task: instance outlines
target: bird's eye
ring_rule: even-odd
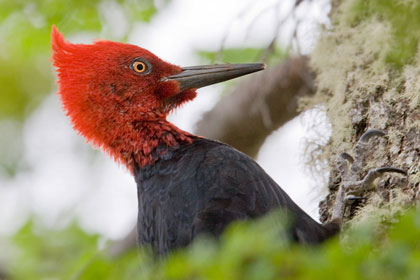
[[[145,63],[143,62],[137,61],[133,63],[133,70],[138,73],[142,73],[146,71],[147,67]]]
[[[131,69],[135,72],[139,74],[148,74],[150,71],[150,67],[151,69],[150,64],[143,60],[137,59],[131,63]]]

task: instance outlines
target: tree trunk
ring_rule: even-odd
[[[316,73],[317,93],[312,97],[302,99],[302,103],[305,108],[320,104],[324,106],[332,126],[332,136],[328,144],[323,147],[323,158],[328,160],[330,174],[328,188],[330,193],[320,204],[321,221],[326,223],[331,217],[332,208],[338,188],[342,181],[336,160],[342,152],[354,153],[353,148],[363,133],[370,128],[385,131],[386,137],[376,137],[369,141],[368,148],[365,152],[366,159],[358,179],[362,179],[370,168],[388,166],[397,167],[407,171],[407,176],[388,174],[375,181],[373,188],[365,192],[362,200],[357,200],[346,208],[344,221],[357,220],[373,214],[387,216],[418,199],[420,176],[419,168],[420,154],[420,54],[418,50],[420,19],[418,15],[420,4],[415,1],[353,0],[334,1],[331,15],[332,27],[324,31],[311,57],[311,65]]]

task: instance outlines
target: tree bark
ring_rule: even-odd
[[[373,139],[365,153],[366,159],[358,179],[362,179],[370,168],[388,166],[397,167],[407,171],[407,176],[388,174],[377,180],[372,189],[365,191],[364,200],[356,201],[348,207],[343,220],[356,222],[370,216],[378,215],[388,216],[418,199],[420,176],[420,112],[419,103],[420,81],[419,77],[420,57],[417,46],[412,58],[399,65],[398,56],[393,59],[392,46],[398,43],[398,32],[406,32],[398,27],[386,12],[389,7],[391,18],[393,6],[375,10],[376,5],[406,5],[409,10],[411,4],[398,1],[379,2],[379,0],[366,1],[356,0],[335,1],[331,16],[332,28],[324,31],[315,50],[311,56],[311,65],[316,73],[317,93],[311,98],[302,101],[308,108],[316,104],[323,104],[332,126],[332,136],[328,144],[323,149],[323,158],[328,160],[330,176],[328,186],[329,194],[320,204],[321,221],[326,222],[331,218],[331,212],[339,186],[342,182],[336,160],[343,151],[354,155],[353,148],[363,133],[370,128],[385,131],[387,137]],[[410,50],[399,49],[403,53]]]

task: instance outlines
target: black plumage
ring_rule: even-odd
[[[309,243],[318,243],[337,233],[338,227],[334,225],[323,226],[315,221],[293,202],[290,198],[254,160],[230,146],[219,142],[197,137],[192,143],[173,147],[159,147],[153,152],[159,159],[152,165],[148,165],[141,168],[137,166],[134,171],[138,189],[138,201],[139,205],[138,222],[138,236],[140,245],[149,243],[157,254],[163,254],[175,248],[186,246],[199,234],[205,232],[218,236],[229,223],[235,220],[255,218],[265,214],[271,210],[279,208],[285,209],[293,222],[290,231],[291,237],[298,242]]]

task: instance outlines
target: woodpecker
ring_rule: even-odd
[[[269,175],[251,158],[227,144],[201,137],[184,131],[167,121],[167,115],[177,107],[196,98],[196,89],[265,69],[265,65],[261,63],[208,65],[204,66],[181,67],[165,62],[147,50],[134,45],[108,41],[98,41],[91,44],[73,44],[66,40],[53,25],[52,32],[52,60],[58,74],[59,94],[65,111],[75,130],[95,146],[105,151],[118,163],[125,165],[133,175],[137,184],[138,196],[138,240],[140,245],[149,244],[157,254],[162,255],[176,248],[187,246],[198,234],[205,233],[217,236],[234,220],[257,218],[275,209],[284,209],[291,221],[290,235],[295,241],[305,243],[319,243],[332,236],[338,231],[338,225],[334,223],[323,225],[318,223],[297,206]]]

